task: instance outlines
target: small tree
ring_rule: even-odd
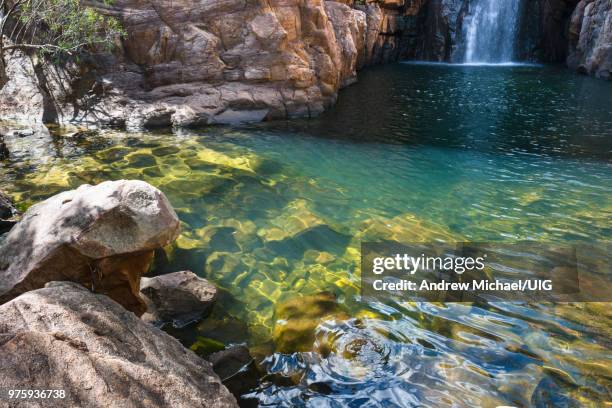
[[[74,55],[89,47],[110,49],[117,35],[122,35],[123,31],[117,19],[100,11],[110,6],[110,0],[104,0],[100,3],[85,3],[79,0],[0,0],[0,88],[6,83],[5,56],[13,50],[19,50],[35,52],[43,56],[51,56]]]

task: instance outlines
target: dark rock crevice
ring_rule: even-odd
[[[568,34],[570,18],[579,0],[523,0],[517,43],[517,59],[522,60],[556,63],[564,63],[567,57],[569,46],[569,38]]]

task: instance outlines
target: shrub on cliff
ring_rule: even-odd
[[[34,52],[47,57],[51,56],[74,55],[88,47],[105,48],[110,48],[115,40],[123,31],[118,20],[107,13],[112,0],[104,0],[100,2],[84,2],[80,0],[0,0],[0,88],[6,83],[5,59],[7,54],[15,50]]]

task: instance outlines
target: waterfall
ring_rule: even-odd
[[[519,17],[520,0],[472,0],[470,13],[465,18],[465,48],[464,63],[502,63],[511,62],[513,58]]]

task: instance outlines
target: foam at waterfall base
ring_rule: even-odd
[[[528,62],[505,62],[493,63],[485,62],[453,63],[445,62],[423,61],[412,61],[401,61],[402,64],[413,65],[453,66],[462,67],[540,67],[544,65],[536,63]]]

